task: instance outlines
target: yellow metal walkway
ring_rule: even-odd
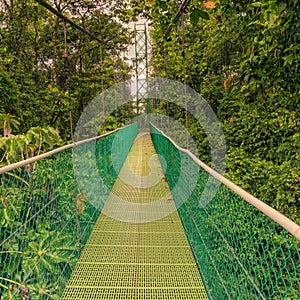
[[[158,158],[156,154],[149,134],[144,134],[137,138],[124,165],[89,239],[74,270],[61,299],[147,299],[151,300],[160,299],[208,299],[206,292],[182,225],[173,201]]]

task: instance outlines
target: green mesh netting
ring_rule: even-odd
[[[168,188],[162,174],[162,170],[149,134],[140,134],[134,143],[108,198],[70,278],[61,299],[65,300],[98,299],[116,299],[125,300],[129,299],[160,300],[164,299],[175,300],[207,300],[208,298],[195,261],[174,203],[170,197]]]
[[[137,124],[133,124],[96,141],[83,144],[61,152],[26,166],[18,168],[0,175],[0,299],[59,299],[65,285],[98,217],[103,204],[109,193],[110,188],[114,182],[136,136],[137,132]],[[99,173],[102,180],[102,194],[98,197],[100,204],[95,207],[83,190],[84,183],[90,179],[93,174],[91,157],[95,156]],[[80,153],[82,154],[80,168],[76,169],[76,180],[74,176],[73,166]],[[95,150],[92,154],[93,146]]]
[[[151,127],[151,136],[157,152],[166,161],[161,163],[166,166],[165,172],[177,206],[180,217],[184,226],[209,295],[213,299],[298,299],[300,292],[300,257],[299,242],[289,233],[279,225],[225,186],[221,184],[216,194],[212,196],[212,201],[207,201],[201,196],[210,175],[196,164],[187,154],[181,152],[165,137],[153,127]],[[200,175],[194,189],[190,192],[190,176],[196,172]],[[190,172],[179,178],[180,172],[185,169],[180,165],[188,165]],[[209,181],[211,186],[217,183],[216,179]],[[186,199],[188,192],[192,195]]]

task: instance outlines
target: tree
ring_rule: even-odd
[[[153,58],[151,62],[156,76],[166,77],[184,82],[184,63],[186,67],[186,82],[197,91],[211,104],[217,115],[225,133],[228,151],[227,160],[227,176],[253,194],[298,222],[300,209],[299,202],[300,183],[298,177],[300,172],[299,159],[299,107],[297,99],[299,99],[300,50],[299,45],[300,8],[299,1],[290,1],[272,0],[263,2],[235,1],[212,1],[209,8],[199,1],[192,1],[184,15],[185,22],[184,31],[184,59],[182,55],[182,31],[180,20],[174,25],[167,39],[165,36],[166,28],[171,24],[181,2],[156,0],[151,2],[138,3],[133,0],[137,12],[143,12],[152,22]],[[205,135],[189,116],[189,129],[198,143],[198,150],[203,160],[209,163],[209,147],[199,141],[205,141]],[[184,122],[183,112],[167,106],[164,101],[157,110],[164,111]]]
[[[122,54],[130,42],[130,36],[125,28],[107,13],[108,8],[113,7],[114,16],[126,14],[124,3],[120,1],[108,2],[90,1],[81,3],[79,8],[78,2],[69,0],[54,1],[50,4],[102,40],[102,56],[99,44],[81,32],[66,25],[67,37],[67,45],[64,44],[64,23],[49,12],[35,1],[22,1],[3,1],[0,13],[0,20],[2,25],[0,29],[1,45],[1,52],[0,59],[2,67],[0,71],[0,89],[2,93],[0,112],[9,113],[16,116],[22,125],[22,131],[15,133],[22,133],[34,126],[43,126],[47,124],[58,129],[65,140],[71,138],[70,125],[74,127],[82,111],[88,102],[92,100],[95,95],[114,83],[115,77],[112,62],[118,63],[119,68],[126,78],[128,74],[129,68],[121,59]],[[102,60],[103,67],[98,66]],[[108,69],[107,65],[112,65]]]

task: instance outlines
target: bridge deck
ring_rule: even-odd
[[[208,299],[195,261],[174,203],[169,193],[169,189],[164,179],[162,169],[148,133],[137,138],[124,165],[89,239],[73,272],[61,299],[162,299]]]

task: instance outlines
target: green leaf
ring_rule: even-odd
[[[17,146],[20,151],[24,152],[26,148],[26,145],[30,144],[29,143],[28,138],[27,140],[26,136],[22,135],[18,135],[14,138],[16,142],[16,144]]]
[[[198,9],[194,9],[191,13],[190,16],[190,20],[192,25],[195,26],[196,26],[200,18],[202,19],[209,20],[209,14],[206,12],[202,10]]]
[[[261,7],[262,5],[262,3],[260,2],[255,2],[251,4],[251,6],[256,7]]]
[[[7,140],[10,138],[6,137],[1,137],[0,140],[0,148],[4,147],[5,145],[6,147]]]
[[[191,23],[193,26],[197,25],[198,22],[200,17],[199,12],[198,10],[193,10],[190,15],[190,19]]]
[[[199,10],[199,14],[202,19],[209,20],[209,14],[206,12],[202,10]]]

